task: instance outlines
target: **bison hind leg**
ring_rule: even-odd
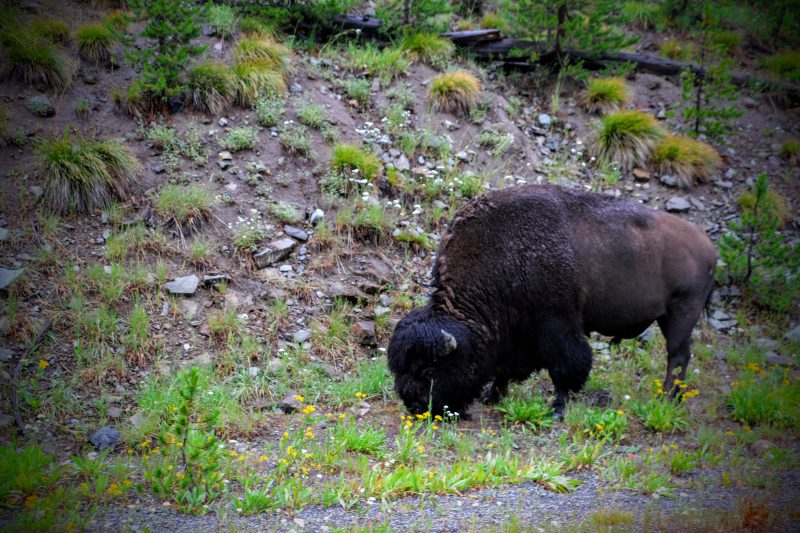
[[[691,353],[691,338],[692,332],[702,312],[705,300],[704,298],[695,298],[677,302],[672,305],[666,314],[658,319],[659,326],[666,340],[668,362],[666,375],[663,387],[664,392],[674,398],[678,398],[681,388],[674,383],[676,379],[681,381],[685,380]]]

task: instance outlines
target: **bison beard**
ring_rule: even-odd
[[[616,339],[636,337],[656,320],[667,341],[668,362],[664,390],[677,394],[674,379],[684,380],[690,355],[691,333],[712,291],[717,250],[702,231],[680,218],[633,203],[551,186],[522,186],[491,192],[459,209],[442,241],[433,271],[433,293],[426,307],[414,310],[398,323],[388,348],[388,363],[399,395],[411,413],[431,412],[440,415],[445,407],[462,415],[488,382],[493,383],[484,400],[493,403],[504,395],[510,380],[524,380],[533,372],[546,368],[554,384],[556,416],[562,417],[569,392],[581,390],[590,372],[593,356],[586,337],[592,330]]]

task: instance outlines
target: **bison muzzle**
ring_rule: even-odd
[[[489,381],[493,383],[484,400],[491,402],[503,397],[511,380],[524,380],[533,372],[546,368],[555,386],[555,415],[562,418],[569,392],[582,389],[592,366],[592,352],[586,337],[592,331],[617,339],[637,337],[655,320],[665,336],[668,359],[664,390],[676,395],[675,379],[684,380],[690,356],[691,334],[711,294],[717,257],[715,247],[701,230],[680,218],[638,204],[552,186],[520,186],[488,193],[459,209],[443,238],[433,269],[432,293],[426,307],[413,310],[398,323],[388,348],[388,365],[395,378],[395,389],[411,413],[451,411],[463,414]]]

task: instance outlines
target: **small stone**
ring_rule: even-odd
[[[164,173],[166,169],[165,165],[161,164],[157,164],[150,168],[156,174],[160,174]]]
[[[722,189],[729,190],[733,188],[733,183],[730,181],[724,180],[720,180],[715,182],[716,186]]]
[[[309,329],[301,329],[293,334],[293,341],[296,343],[301,344],[305,342],[310,339],[312,335],[312,331]]]
[[[193,320],[197,315],[199,309],[200,303],[196,301],[188,299],[185,299],[180,301],[181,312],[184,318],[189,321]]]
[[[377,338],[375,332],[374,322],[361,320],[356,322],[351,328],[351,333],[362,345],[369,346],[377,345]]]
[[[322,209],[316,208],[312,213],[309,220],[312,226],[316,226],[325,216],[324,211],[320,210]]]
[[[386,294],[380,294],[379,298],[380,304],[386,307],[390,307],[394,302],[394,298]]]
[[[765,355],[765,362],[770,365],[787,366],[792,366],[794,362],[792,358],[788,356],[780,355],[772,351],[768,351]]]
[[[293,268],[291,265],[287,264],[283,265],[282,264],[279,268],[279,271],[283,273],[288,273],[292,272]]]
[[[287,257],[296,246],[296,241],[288,237],[277,240],[271,243],[263,250],[253,256],[257,266],[261,269],[265,268]]]
[[[12,359],[14,355],[14,351],[10,349],[4,347],[0,347],[0,362],[7,362],[11,360]]]
[[[699,210],[705,210],[705,206],[703,202],[700,200],[694,197],[690,197],[689,200],[693,207]]]
[[[674,196],[666,202],[666,210],[669,212],[680,213],[689,211],[692,205],[683,197],[678,196]]]
[[[656,118],[660,120],[664,120],[668,117],[667,116],[665,109],[664,110],[663,108],[659,110],[656,115]]]
[[[172,294],[189,295],[193,295],[196,291],[199,285],[199,278],[193,274],[188,276],[177,277],[172,281],[165,284],[165,288]]]
[[[260,370],[260,368],[256,367],[249,367],[248,371],[248,375],[251,377],[255,377],[259,374]]]
[[[118,443],[120,441],[121,435],[119,431],[110,427],[104,427],[97,430],[90,439],[91,444],[101,451],[108,448],[114,448]]]
[[[142,427],[148,420],[148,417],[141,411],[137,411],[134,415],[129,418],[129,422],[133,427],[138,428]]]
[[[220,127],[224,127],[228,126],[229,122],[228,118],[222,117],[218,119],[218,124]]]
[[[678,183],[677,178],[671,175],[662,175],[660,179],[660,182],[664,185],[670,187],[677,187]]]
[[[289,86],[289,91],[292,93],[299,93],[303,92],[303,87],[299,84],[295,82],[294,82]]]
[[[26,102],[26,108],[35,115],[42,117],[50,117],[55,116],[56,110],[50,99],[44,95],[36,95],[28,98]]]
[[[304,406],[303,402],[297,399],[298,393],[293,390],[289,390],[284,398],[279,402],[278,407],[283,411],[288,414],[301,410]]]
[[[390,313],[391,309],[389,307],[381,306],[383,305],[379,305],[375,307],[374,312],[376,318]]]
[[[43,196],[44,191],[42,187],[37,185],[33,185],[28,189],[35,199],[37,200]]]
[[[233,280],[229,275],[223,274],[217,274],[213,275],[204,275],[202,280],[204,287],[214,286],[223,283],[229,283]]]
[[[220,151],[218,155],[218,159],[222,161],[232,161],[233,159],[231,152],[227,151]]]
[[[543,113],[538,115],[538,122],[541,126],[545,127],[549,127],[552,123],[552,119],[549,114]]]
[[[309,237],[307,232],[299,228],[289,225],[285,225],[283,229],[284,233],[297,240],[304,242],[308,241]]]
[[[0,289],[7,289],[24,273],[24,269],[10,269],[0,268]]]
[[[741,99],[742,103],[747,107],[752,109],[758,107],[759,104],[757,100],[756,100],[751,97],[746,96]]]
[[[112,418],[120,418],[122,414],[122,410],[118,407],[114,406],[112,406],[108,408],[107,412],[109,417]]]
[[[730,168],[728,169],[727,169],[724,175],[725,178],[729,180],[734,178],[735,177],[737,172],[736,169]]]
[[[785,334],[785,338],[791,342],[800,343],[800,323],[792,328]]]
[[[756,339],[754,343],[757,348],[764,350],[773,350],[777,348],[779,344],[777,340],[765,337],[761,337]]]
[[[408,158],[405,154],[401,154],[397,159],[394,164],[396,169],[400,171],[408,171],[410,168],[410,162]]]
[[[642,169],[638,168],[634,168],[633,170],[633,174],[636,181],[649,181],[650,177],[650,173]]]

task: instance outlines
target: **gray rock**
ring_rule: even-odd
[[[51,117],[55,115],[56,111],[54,105],[46,95],[36,95],[29,97],[26,101],[26,108],[35,115],[42,117]]]
[[[691,205],[684,197],[676,196],[672,196],[666,203],[666,211],[671,212],[680,213],[690,211]]]
[[[218,124],[220,127],[224,127],[228,126],[229,122],[227,118],[223,117],[222,117],[218,120]]]
[[[283,231],[289,236],[302,242],[308,241],[309,237],[308,233],[302,229],[289,225],[284,225]]]
[[[278,240],[271,243],[263,250],[253,256],[257,266],[261,269],[268,267],[277,262],[282,260],[288,256],[297,244],[295,240],[287,237]]]
[[[663,108],[659,110],[656,115],[656,118],[660,120],[664,120],[668,117],[667,116],[665,109],[664,110]]]
[[[0,268],[0,289],[7,289],[24,273],[24,269],[10,269]]]
[[[722,321],[726,321],[731,319],[730,315],[724,311],[720,309],[716,309],[712,315],[712,318]]]
[[[282,264],[279,268],[279,271],[283,273],[288,273],[292,272],[293,268],[291,265],[287,264],[283,265]]]
[[[180,302],[181,311],[183,316],[186,320],[190,320],[194,319],[197,315],[200,304],[196,301],[187,299]]]
[[[788,356],[778,354],[773,351],[768,351],[765,355],[765,362],[768,364],[782,366],[792,366],[794,362],[792,358]]]
[[[110,418],[120,418],[122,415],[122,409],[118,407],[114,406],[112,406],[108,408],[107,413]]]
[[[193,295],[196,291],[199,285],[199,278],[193,274],[188,276],[178,277],[172,281],[165,284],[165,288],[172,294],[189,295]]]
[[[375,332],[374,322],[361,320],[356,322],[351,328],[351,333],[362,345],[369,346],[373,346],[377,345],[377,338]]]
[[[703,202],[700,200],[694,197],[690,197],[689,200],[693,207],[694,206],[696,209],[701,210],[705,210],[705,206]]]
[[[769,338],[761,337],[763,338],[757,338],[754,343],[756,347],[765,350],[772,350],[776,349],[779,344],[777,340]]]
[[[214,286],[224,282],[225,283],[230,283],[232,279],[229,275],[223,274],[217,275],[204,275],[202,280],[204,287]]]
[[[390,307],[394,302],[394,298],[386,294],[380,294],[379,298],[380,304],[386,307]]]
[[[10,361],[13,357],[14,355],[14,351],[8,348],[2,347],[0,347],[0,362],[6,362]]]
[[[227,151],[220,151],[218,155],[218,159],[221,161],[232,161],[233,159],[231,152]]]
[[[5,228],[0,228],[0,242],[4,242],[8,240],[9,233],[7,229]]]
[[[391,308],[380,305],[377,305],[374,310],[375,317],[379,317],[391,313]]]
[[[278,407],[283,411],[288,414],[301,410],[304,406],[303,402],[299,401],[296,397],[300,394],[293,390],[289,390],[284,398],[279,402]]]
[[[157,164],[150,168],[156,174],[160,174],[164,173],[166,169],[165,165],[161,164]]]
[[[410,162],[408,158],[405,154],[401,154],[397,159],[394,164],[396,169],[402,171],[406,171],[410,170]]]
[[[309,219],[312,226],[316,226],[325,216],[324,212],[320,209],[318,208],[314,210]]]
[[[34,185],[28,188],[29,192],[35,197],[33,198],[37,200],[43,196],[44,191],[42,187],[37,185]]]
[[[552,118],[547,114],[543,113],[538,115],[538,122],[541,126],[545,127],[549,127],[552,123]]]
[[[296,343],[301,344],[305,342],[310,339],[312,335],[312,331],[309,329],[301,329],[293,334],[292,340]]]
[[[728,322],[724,322],[713,318],[709,318],[708,321],[709,325],[717,331],[724,331],[729,330],[731,326]]]
[[[800,343],[800,323],[792,328],[785,334],[785,338],[792,342]]]
[[[299,93],[303,92],[303,87],[299,84],[295,82],[294,82],[289,86],[289,91],[292,93]]]
[[[101,451],[108,448],[114,448],[119,443],[121,436],[119,431],[110,427],[104,427],[99,429],[91,436],[90,440],[91,444]]]
[[[715,182],[715,185],[720,188],[723,189],[729,190],[733,188],[733,183],[730,181],[724,180],[720,180]]]
[[[670,187],[677,187],[678,183],[677,178],[671,175],[665,175],[661,176],[660,181],[663,185]]]

